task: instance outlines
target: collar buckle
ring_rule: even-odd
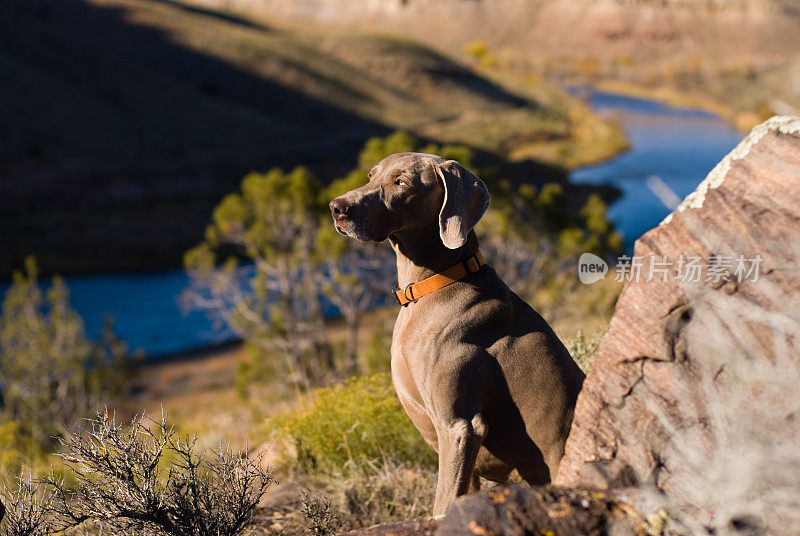
[[[407,299],[407,303],[413,303],[417,302],[420,298],[414,298],[413,284],[408,284],[403,290],[403,296],[406,301]],[[411,295],[409,298],[409,290]]]

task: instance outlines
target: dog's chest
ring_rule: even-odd
[[[425,379],[425,367],[420,354],[420,343],[413,337],[414,325],[407,309],[403,309],[398,316],[394,329],[391,350],[391,361],[392,381],[400,401],[412,421],[424,438],[432,447],[436,449],[436,432],[431,418],[431,414],[427,407],[429,400]]]
[[[391,349],[391,360],[393,380],[406,384],[413,384],[417,387],[413,390],[419,391],[425,378],[425,350],[426,342],[417,318],[413,316],[408,308],[403,308],[399,314],[394,328]]]

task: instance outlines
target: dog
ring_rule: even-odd
[[[479,476],[499,483],[518,477],[535,486],[552,481],[562,456],[584,375],[546,321],[507,286],[490,265],[482,264],[474,227],[488,208],[490,196],[484,182],[458,162],[433,155],[418,153],[398,153],[385,158],[368,173],[368,183],[329,202],[336,230],[362,241],[389,241],[396,253],[398,284],[394,293],[401,306],[394,328],[391,349],[392,381],[402,406],[427,443],[439,454],[439,471],[433,514],[443,515],[458,496],[480,488]]]

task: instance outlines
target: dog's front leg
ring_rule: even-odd
[[[456,419],[449,423],[444,425],[438,434],[439,470],[436,494],[433,515],[443,515],[457,497],[466,493],[472,480],[472,472],[481,444],[486,436],[487,428],[479,412],[470,419]]]

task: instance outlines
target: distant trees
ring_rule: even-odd
[[[55,277],[46,293],[38,284],[36,261],[28,257],[24,271],[17,271],[2,303],[0,315],[0,391],[2,395],[0,411],[3,417],[17,422],[22,432],[29,434],[43,447],[49,446],[57,435],[122,391],[132,372],[127,356],[127,347],[112,331],[113,320],[109,317],[100,340],[92,341],[87,338],[82,320],[70,305],[68,288],[61,278]]]
[[[318,236],[319,266],[318,274],[326,297],[338,308],[345,322],[346,334],[344,356],[345,362],[344,371],[348,374],[367,372],[358,362],[358,338],[360,321],[365,311],[386,296],[396,278],[395,259],[393,251],[386,244],[365,243],[339,235],[335,230],[326,211]],[[414,137],[402,132],[398,132],[385,138],[370,138],[358,156],[358,166],[344,177],[333,181],[324,193],[326,201],[364,184],[371,168],[390,154],[420,150],[419,143]],[[441,148],[428,145],[422,152],[438,152]]]
[[[384,244],[364,243],[345,239],[335,231],[332,225],[321,227],[317,237],[319,256],[319,269],[316,273],[321,285],[322,292],[340,312],[346,327],[343,373],[349,375],[366,372],[358,359],[359,329],[362,316],[369,308],[379,302],[391,286],[391,282],[395,279],[394,252]]]
[[[193,281],[183,297],[190,308],[203,310],[226,325],[233,332],[265,352],[283,356],[292,381],[305,388],[320,386],[333,380],[364,371],[358,361],[359,323],[364,312],[386,295],[394,278],[394,255],[385,245],[365,244],[338,236],[330,222],[328,202],[335,197],[364,183],[369,169],[391,153],[418,150],[418,140],[402,132],[383,138],[371,138],[364,146],[355,169],[326,188],[303,167],[287,172],[277,169],[264,173],[251,173],[244,178],[238,191],[225,197],[214,210],[203,242],[185,254],[184,264]],[[346,324],[344,352],[336,356],[323,316],[325,299],[338,308]],[[464,148],[427,146],[423,150],[448,154],[463,160],[471,156]]]
[[[530,184],[512,185],[505,181],[500,181],[494,186],[492,204],[477,229],[484,255],[510,287],[551,319],[560,315],[562,300],[550,298],[570,294],[580,285],[573,270],[581,253],[590,252],[606,258],[622,252],[622,238],[607,217],[605,204],[597,194],[589,195],[586,203],[576,214],[569,207],[562,185],[554,183],[543,184],[540,189]]]

